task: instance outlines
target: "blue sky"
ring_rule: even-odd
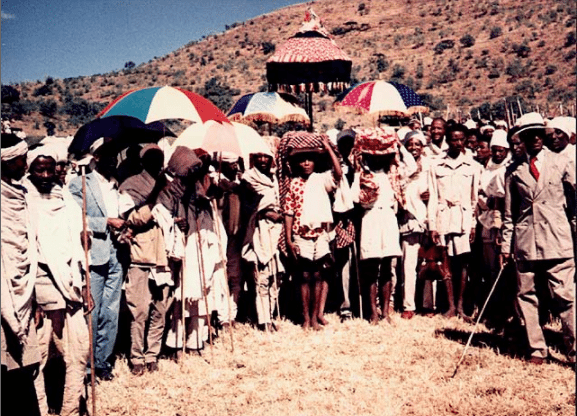
[[[138,64],[166,54],[201,36],[223,31],[226,24],[243,21],[288,5],[302,2],[302,0],[239,0],[233,1],[209,0],[1,0],[1,76],[2,84],[31,80],[43,80],[48,76],[62,78],[103,73],[123,68],[125,62],[132,61]]]

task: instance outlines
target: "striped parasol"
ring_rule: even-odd
[[[179,88],[167,86],[153,87],[130,91],[117,98],[101,111],[96,117],[102,118],[113,116],[129,116],[137,118],[145,123],[168,119],[182,119],[200,123],[210,120],[221,122],[229,122],[226,117],[215,105],[205,98],[195,93]]]
[[[232,107],[227,116],[231,121],[246,122],[261,121],[274,124],[280,124],[291,121],[304,123],[306,125],[310,124],[310,120],[304,109],[298,106],[298,100],[289,94],[273,92],[260,92],[245,95],[238,100]]]
[[[404,85],[394,82],[387,82],[380,80],[378,81],[370,81],[357,84],[342,93],[337,99],[334,104],[335,108],[348,109],[363,114],[369,114],[378,118],[384,116],[409,117],[413,114],[418,113],[428,113],[429,109],[412,89]]]

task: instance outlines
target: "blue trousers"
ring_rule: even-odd
[[[91,282],[91,291],[95,306],[92,312],[93,338],[94,357],[96,369],[101,369],[110,368],[109,360],[112,355],[117,336],[118,328],[120,302],[123,279],[123,270],[115,252],[111,254],[109,262],[103,265],[90,266]]]

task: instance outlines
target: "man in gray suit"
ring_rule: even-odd
[[[516,133],[524,143],[526,148],[526,156],[515,161],[507,171],[502,256],[502,262],[509,261],[513,253],[517,262],[518,282],[518,298],[521,312],[525,321],[530,353],[529,361],[536,364],[542,364],[548,356],[548,350],[540,323],[538,314],[539,302],[537,293],[540,281],[546,282],[562,322],[563,333],[569,361],[575,363],[575,316],[574,312],[575,282],[575,265],[570,222],[574,221],[575,211],[571,214],[574,218],[568,218],[565,208],[568,199],[575,195],[575,163],[569,158],[551,152],[542,146],[546,136],[543,118],[537,113],[529,113],[519,119],[520,123],[519,129]],[[572,196],[566,194],[566,189],[570,189]]]
[[[92,233],[90,273],[91,277],[91,292],[94,302],[94,309],[92,313],[94,354],[96,376],[106,381],[113,378],[110,360],[117,335],[123,273],[123,269],[119,258],[122,248],[118,238],[126,222],[119,217],[134,204],[128,195],[123,199],[115,179],[117,156],[109,144],[100,139],[91,148],[96,168],[86,175],[86,207],[88,228]],[[69,189],[78,204],[82,207],[82,177],[76,177],[70,182]]]

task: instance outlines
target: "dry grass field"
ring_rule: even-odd
[[[258,331],[247,325],[238,325],[235,329],[235,352],[231,352],[230,338],[226,334],[215,341],[213,353],[208,349],[200,355],[190,353],[180,363],[161,359],[159,372],[136,377],[131,375],[125,359],[119,359],[114,370],[115,380],[97,385],[97,406],[99,415],[197,415],[421,415],[425,416],[472,415],[575,415],[575,372],[564,364],[562,356],[553,363],[538,366],[499,352],[498,340],[481,325],[455,378],[451,376],[473,326],[455,319],[416,317],[409,321],[401,320],[398,314],[394,316],[395,326],[386,325],[372,326],[358,318],[341,324],[337,316],[332,314],[327,316],[331,323],[320,332],[307,332],[288,321],[281,321],[279,332],[269,334]],[[556,335],[558,328],[551,328],[550,334]]]

